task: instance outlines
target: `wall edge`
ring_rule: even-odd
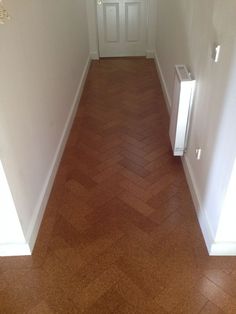
[[[91,60],[90,56],[89,56],[84,67],[83,73],[80,80],[74,99],[72,106],[70,111],[61,137],[49,171],[43,187],[31,221],[27,234],[26,239],[30,249],[31,254],[33,251],[34,247],[41,224],[43,217],[47,204],[54,182],[61,159],[66,145],[75,116],[79,106],[79,102],[81,98],[87,77],[90,66]]]
[[[156,50],[154,53],[154,58],[158,75],[160,80],[161,85],[165,100],[167,106],[168,112],[170,115],[171,107],[171,98],[168,91],[164,76],[157,54]]]

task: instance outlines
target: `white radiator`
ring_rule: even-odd
[[[173,101],[171,109],[170,135],[171,142],[174,156],[183,156],[187,145],[188,127],[190,115],[190,112],[195,84],[195,80],[192,80],[190,75],[185,65],[175,65],[175,77],[173,97]]]

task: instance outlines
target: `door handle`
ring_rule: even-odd
[[[100,5],[102,5],[102,0],[97,0],[97,4]]]

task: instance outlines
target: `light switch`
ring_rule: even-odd
[[[220,55],[221,45],[217,44],[214,44],[212,56],[212,60],[213,59],[215,63],[218,63]]]
[[[198,160],[202,159],[201,158],[202,153],[202,149],[201,148],[197,148],[195,152],[196,158]]]

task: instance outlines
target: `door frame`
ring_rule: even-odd
[[[96,60],[100,59],[99,50],[98,28],[97,13],[97,0],[87,0],[86,2],[87,6],[88,28],[89,39],[90,55],[91,59]],[[156,42],[155,35],[156,31],[157,7],[157,0],[147,0],[147,34],[146,57],[149,58],[154,58],[155,52],[155,40]]]

